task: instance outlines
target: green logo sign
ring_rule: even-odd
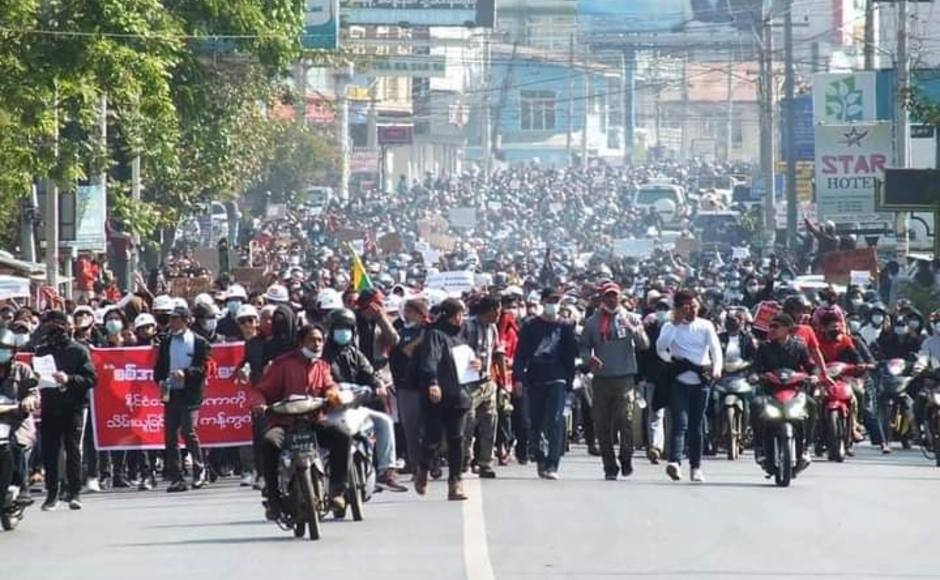
[[[856,79],[854,75],[830,82],[826,88],[825,97],[825,108],[827,117],[836,122],[847,122],[860,121],[864,120],[863,91],[856,86]]]

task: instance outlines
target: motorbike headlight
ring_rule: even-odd
[[[940,406],[940,390],[935,390],[931,392],[930,399],[931,403],[935,406]]]
[[[766,405],[764,408],[764,414],[766,418],[772,420],[776,420],[780,419],[784,416],[781,411],[777,406],[771,405]]]
[[[787,419],[794,420],[803,418],[805,414],[805,395],[800,394],[788,403],[785,408],[785,412]]]

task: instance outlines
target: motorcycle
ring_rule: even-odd
[[[0,490],[0,526],[6,531],[13,531],[23,519],[26,505],[18,501],[20,489],[18,485],[11,484],[8,489]],[[12,430],[10,424],[0,423],[0,453],[8,453],[14,443],[12,439]],[[16,402],[4,397],[0,397],[0,415],[18,413],[20,408]]]
[[[750,400],[754,389],[744,374],[751,365],[746,360],[729,363],[725,363],[722,377],[715,386],[714,438],[713,445],[717,450],[720,439],[724,440],[723,446],[727,449],[727,460],[736,460],[745,447],[745,438],[749,424]]]
[[[924,399],[924,436],[923,440],[924,446],[932,451],[936,465],[940,468],[940,370],[934,370],[923,373],[923,383],[918,395]]]
[[[830,461],[844,462],[846,455],[853,455],[852,447],[854,442],[853,436],[855,420],[852,403],[854,390],[852,374],[864,369],[864,367],[838,362],[827,364],[826,370],[829,377],[834,381],[832,385],[824,389],[821,395],[821,403],[820,407],[824,412],[820,414],[820,419],[823,423],[821,431]]]
[[[907,392],[908,387],[913,379],[910,363],[901,357],[885,361],[882,366],[881,389],[879,404],[879,419],[885,428],[885,436],[888,441],[896,438],[900,440],[904,449],[910,449],[912,436],[914,431],[913,400]]]
[[[280,456],[279,467],[279,478],[280,494],[284,501],[276,522],[284,531],[292,530],[296,538],[302,538],[308,529],[310,540],[318,540],[320,536],[320,514],[323,506],[329,503],[323,484],[324,465],[319,450],[316,433],[310,415],[319,412],[325,405],[325,399],[301,396],[291,398],[271,405],[268,409],[269,414],[290,419],[291,425],[286,430],[286,442]]]
[[[374,457],[374,427],[368,411],[362,407],[372,396],[372,389],[367,386],[348,383],[339,384],[341,406],[329,412],[326,418],[327,423],[336,425],[352,435],[352,446],[350,452],[351,462],[346,493],[346,502],[355,521],[362,521],[364,517],[363,504],[371,499],[376,486],[376,476]],[[333,511],[334,518],[343,519],[346,515],[346,509]],[[324,481],[328,480],[328,469],[324,476]],[[322,460],[328,465],[326,454]]]
[[[807,374],[789,369],[781,370],[764,374],[762,378],[765,390],[769,391],[769,396],[763,396],[755,399],[754,406],[755,411],[760,413],[759,433],[755,433],[755,438],[760,437],[765,455],[762,465],[769,477],[773,477],[777,486],[787,487],[800,472],[808,466],[801,461],[804,451],[804,433],[808,419],[807,396],[803,391],[803,385],[814,382],[815,378]]]

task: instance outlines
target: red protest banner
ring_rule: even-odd
[[[878,262],[875,248],[858,248],[860,249],[828,252],[822,255],[818,268],[825,276],[825,281],[833,284],[848,285],[851,280],[851,271],[868,271],[873,279],[878,279]]]
[[[92,413],[96,449],[103,450],[164,449],[164,412],[160,389],[152,379],[157,350],[148,346],[114,349],[92,349],[92,358],[97,372],[98,382],[93,390]],[[211,371],[208,378],[197,429],[202,447],[221,447],[250,445],[252,440],[252,425],[250,411],[254,398],[248,387],[235,383],[237,367],[243,356],[243,343],[213,345]]]
[[[782,311],[781,305],[775,301],[765,301],[760,303],[756,311],[752,327],[756,330],[763,332],[767,332],[771,321]]]

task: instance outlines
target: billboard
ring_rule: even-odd
[[[750,28],[762,13],[765,0],[578,0],[577,13],[580,28],[597,32],[677,32],[689,27],[694,28],[696,24],[721,25],[738,28]]]
[[[866,123],[846,125],[817,125],[816,130],[816,187],[819,219],[847,222],[876,222],[885,219],[875,212],[875,181],[884,179],[885,168],[892,158],[892,123]]]
[[[787,136],[788,111],[792,108],[794,119],[794,155],[796,161],[814,161],[815,134],[813,120],[813,100],[811,95],[803,95],[794,98],[792,102],[786,99],[781,99],[780,104],[781,109],[780,118],[781,157],[785,161],[790,160],[790,153],[788,149]]]
[[[334,49],[338,47],[339,17],[339,0],[305,0],[304,31],[300,41],[304,49]]]
[[[340,12],[344,25],[400,25],[446,27],[458,27],[469,26],[492,28],[495,20],[495,0],[340,0]]]
[[[856,122],[868,122],[876,120],[876,76],[872,70],[845,74],[831,73],[816,73],[813,78],[814,121],[818,124],[834,124]]]

